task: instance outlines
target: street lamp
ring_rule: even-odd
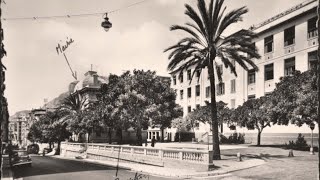
[[[109,22],[108,14],[106,12],[104,15],[104,20],[101,24],[101,25],[104,29],[107,33],[112,26],[112,24],[113,23]]]
[[[310,154],[314,155],[313,142],[313,131],[315,127],[315,125],[313,122],[308,126],[310,126],[311,132],[311,141]]]

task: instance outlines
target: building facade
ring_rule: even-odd
[[[11,140],[12,144],[17,145],[20,147],[25,147],[29,142],[27,139],[27,137],[31,123],[30,112],[26,111],[22,111],[24,112],[19,112],[9,118],[9,139]]]
[[[237,77],[230,73],[230,70],[225,68],[223,64],[217,60],[222,76],[223,83],[219,83],[216,79],[216,92],[217,102],[220,101],[227,103],[229,108],[235,108],[251,98],[257,98],[267,95],[274,90],[277,82],[279,82],[281,77],[289,75],[295,70],[305,71],[311,68],[315,67],[317,59],[318,38],[317,29],[317,16],[316,12],[317,0],[308,0],[293,7],[259,24],[250,27],[251,30],[257,33],[257,37],[252,42],[257,48],[262,59],[254,59],[255,64],[259,67],[258,73],[252,70],[246,71],[236,64]],[[206,101],[210,102],[210,84],[207,69],[203,69],[201,73],[196,73],[190,84],[191,76],[194,70],[191,67],[180,76],[178,72],[171,72],[172,78],[172,88],[176,89],[177,95],[177,103],[183,106],[184,116],[199,106],[204,106]],[[207,124],[199,124],[196,128],[196,137],[200,138],[211,129]]]

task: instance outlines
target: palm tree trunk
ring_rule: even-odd
[[[318,115],[317,119],[318,127],[318,136],[319,136],[318,140],[318,144],[320,144],[320,27],[320,0],[318,0],[317,14],[318,18],[317,22],[318,32],[318,46],[317,57],[318,61],[317,66],[317,77],[318,95],[318,110],[317,108]],[[320,153],[318,153],[318,157],[320,160]],[[320,179],[320,175],[319,173],[319,177]]]
[[[212,131],[213,155],[213,159],[216,160],[220,160],[221,158],[220,154],[219,139],[218,131],[219,131],[218,125],[217,112],[216,100],[215,89],[215,76],[213,66],[213,60],[216,58],[212,55],[213,53],[210,55],[209,56],[209,63],[208,70],[210,81],[211,99],[211,115],[212,127]]]

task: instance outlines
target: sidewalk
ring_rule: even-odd
[[[155,166],[136,163],[123,162],[119,162],[119,168],[127,169],[133,171],[137,172],[141,172],[152,175],[159,176],[175,178],[182,178],[201,177],[214,176],[236,171],[246,169],[264,164],[266,161],[259,159],[246,159],[240,162],[236,161],[236,159],[232,159],[227,159],[214,161],[214,165],[216,168],[210,171],[203,171],[201,172],[193,170],[185,169],[178,169],[161,167]],[[117,161],[113,161],[85,159],[81,159],[67,158],[59,156],[53,156],[53,158],[58,158],[78,161],[99,164],[106,165],[110,166],[117,167]]]
[[[2,170],[2,174],[1,179],[4,180],[13,180],[13,173],[11,169],[7,168],[3,168]]]

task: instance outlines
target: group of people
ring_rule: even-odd
[[[154,147],[156,142],[156,140],[154,136],[151,140],[151,147]],[[145,145],[147,148],[148,143],[146,139],[145,141]]]

